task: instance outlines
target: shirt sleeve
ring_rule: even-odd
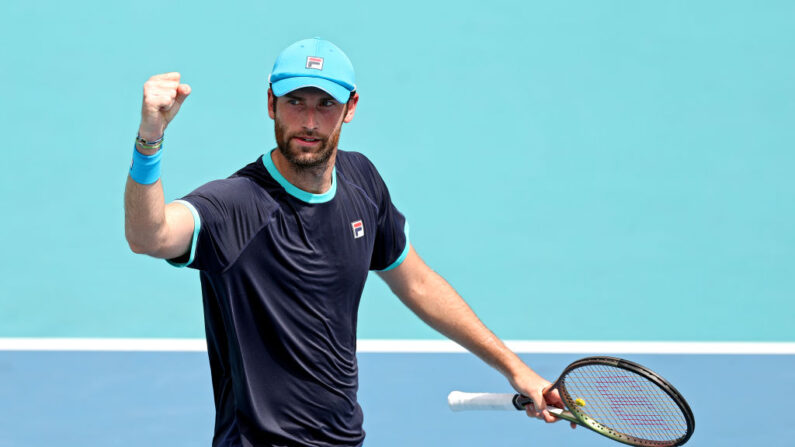
[[[189,208],[194,218],[194,231],[189,252],[178,258],[167,260],[171,265],[209,271],[220,271],[232,264],[256,232],[267,224],[268,213],[258,205],[258,192],[251,188],[251,182],[244,178],[231,178],[209,182],[177,201]]]
[[[405,259],[409,251],[409,226],[405,217],[392,202],[390,194],[386,185],[373,166],[373,182],[376,189],[376,196],[378,203],[377,229],[374,248],[371,259],[370,270],[387,271],[400,265]]]

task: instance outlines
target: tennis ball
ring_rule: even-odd
[[[575,401],[575,403],[577,406],[584,407],[586,404],[584,400],[580,398],[577,398]]]

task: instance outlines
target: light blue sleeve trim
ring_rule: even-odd
[[[390,265],[384,269],[379,271],[383,272],[391,270],[398,266],[404,261],[408,254],[410,249],[409,230],[409,226],[408,221],[405,221],[404,228],[406,243],[405,241],[405,246],[400,256]]]
[[[180,203],[186,206],[190,211],[193,217],[194,223],[194,228],[190,250],[189,259],[184,263],[177,263],[170,260],[166,261],[173,266],[181,268],[190,264],[194,261],[197,243],[198,236],[201,226],[201,220],[198,212],[192,204],[184,200],[175,200],[174,203]]]

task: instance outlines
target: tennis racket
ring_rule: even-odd
[[[691,409],[679,392],[663,378],[647,368],[626,360],[609,357],[588,357],[574,362],[567,367],[550,389],[557,388],[568,411],[548,406],[548,411],[558,417],[578,424],[617,441],[630,445],[663,447],[683,445],[690,438],[694,430],[695,422]],[[447,398],[452,411],[473,410],[524,410],[525,405],[534,405],[529,397],[519,394],[471,393],[453,391]]]

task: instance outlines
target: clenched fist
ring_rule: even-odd
[[[190,85],[180,83],[180,73],[176,72],[154,75],[144,84],[144,90],[141,123],[139,129],[139,134],[143,139],[152,141],[161,137],[170,121],[174,118],[180,107],[191,91]]]

